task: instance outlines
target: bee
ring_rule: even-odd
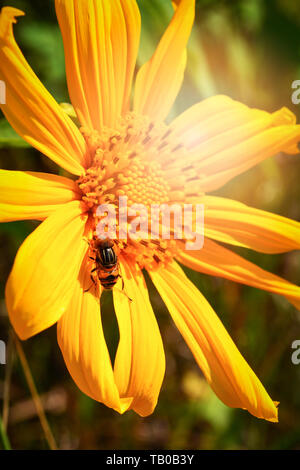
[[[96,285],[96,282],[94,278],[95,273],[97,274],[97,278],[104,290],[109,291],[113,290],[113,289],[120,277],[122,280],[122,293],[127,297],[130,302],[133,300],[128,296],[124,290],[124,281],[120,273],[118,257],[114,249],[114,243],[108,239],[103,240],[97,240],[92,243],[87,240],[89,245],[93,245],[92,248],[95,254],[95,258],[89,257],[92,261],[93,260],[96,266],[91,272],[91,279],[94,285]],[[85,293],[89,291],[91,287],[85,291]]]
[[[99,281],[104,290],[112,290],[121,276],[119,270],[119,261],[114,249],[114,244],[111,240],[108,239],[104,240],[98,240],[95,245],[94,252],[95,250],[95,258],[89,257],[94,261],[96,266],[91,272],[91,278],[94,283],[96,283],[92,274],[96,273]]]

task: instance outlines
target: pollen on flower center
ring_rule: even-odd
[[[95,219],[95,228],[97,224],[96,210],[100,204],[113,204],[118,212],[118,202],[120,196],[126,196],[128,208],[134,204],[142,204],[149,209],[151,205],[168,204],[173,191],[172,184],[168,182],[165,164],[168,155],[174,155],[181,146],[173,139],[167,140],[171,132],[166,124],[155,123],[146,117],[138,116],[132,112],[121,118],[115,130],[104,128],[100,133],[94,130],[83,128],[81,130],[87,144],[91,165],[77,182],[82,193],[82,199]],[[129,240],[125,243],[118,239],[116,243],[122,252],[135,257],[137,262],[144,267],[150,263],[158,264],[169,261],[173,258],[176,243],[171,240],[147,240],[137,242]]]

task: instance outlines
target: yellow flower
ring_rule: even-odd
[[[296,155],[300,132],[293,115],[285,108],[273,113],[252,109],[225,96],[215,96],[193,106],[168,125],[163,123],[180,89],[186,62],[186,47],[194,19],[195,0],[173,0],[175,13],[152,58],[137,74],[132,109],[130,100],[140,34],[140,14],[135,0],[55,0],[55,6],[64,41],[68,87],[71,100],[82,127],[78,128],[42,85],[24,58],[13,37],[13,22],[24,13],[13,8],[3,8],[0,19],[0,79],[6,82],[7,102],[2,109],[9,122],[26,141],[76,177],[74,181],[60,176],[29,172],[0,171],[0,209],[2,222],[24,219],[43,221],[20,248],[6,286],[6,302],[11,322],[21,339],[26,339],[57,323],[59,344],[71,375],[83,392],[119,412],[131,409],[145,417],[154,411],[165,372],[165,359],[161,336],[150,302],[142,271],[146,269],[212,389],[226,405],[246,409],[257,417],[277,422],[277,403],[273,402],[254,373],[238,351],[216,314],[201,294],[185,275],[177,261],[202,273],[219,276],[280,294],[299,308],[300,288],[250,263],[217,242],[240,246],[266,253],[279,253],[300,248],[299,223],[252,208],[232,200],[206,195],[263,160],[281,151]],[[99,307],[99,288],[89,289],[92,264],[87,240],[93,236],[96,222],[95,208],[103,202],[115,203],[119,195],[127,195],[130,203],[191,203],[197,201],[205,204],[205,243],[202,251],[186,251],[183,241],[115,242],[126,293],[113,289],[114,304],[120,332],[120,340],[113,368],[104,338]]]

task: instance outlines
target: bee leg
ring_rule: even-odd
[[[95,285],[96,285],[96,281],[94,279],[92,275],[90,277],[92,281],[93,284],[92,283],[89,288],[84,291],[84,293],[89,292],[91,288],[93,285],[94,284]]]
[[[131,303],[132,301],[132,300],[125,291],[124,288],[125,286],[123,277],[120,275],[119,274],[119,278],[123,279],[122,280],[122,291],[121,291],[125,296],[126,294],[126,296]]]
[[[89,247],[91,243],[90,240],[86,237],[84,235],[83,239],[87,244],[88,242]]]
[[[128,295],[126,292],[115,287],[114,290],[115,290],[121,293],[126,296],[129,301],[131,302],[133,301]]]

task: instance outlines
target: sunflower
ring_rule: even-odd
[[[300,288],[250,263],[222,245],[240,246],[266,253],[280,253],[300,248],[299,224],[286,218],[255,209],[233,200],[207,195],[238,175],[278,152],[297,154],[300,131],[291,112],[285,108],[272,113],[250,108],[225,96],[211,97],[193,106],[167,125],[166,119],[182,84],[186,62],[186,47],[195,16],[195,0],[173,0],[174,15],[153,56],[137,73],[132,101],[131,96],[141,27],[140,14],[135,0],[55,0],[55,7],[64,42],[68,89],[80,126],[76,124],[47,91],[27,63],[14,38],[12,25],[23,12],[9,6],[2,9],[0,20],[0,79],[6,82],[7,103],[1,108],[13,128],[30,144],[74,176],[70,178],[42,173],[1,170],[0,176],[0,209],[2,222],[30,219],[42,222],[20,247],[6,286],[6,302],[10,320],[19,337],[24,340],[57,323],[58,342],[70,374],[83,393],[121,413],[131,409],[143,417],[151,414],[155,408],[165,371],[165,356],[159,328],[150,301],[142,270],[147,271],[213,391],[228,406],[247,410],[254,416],[274,422],[278,420],[277,407],[236,347],[216,314],[201,293],[186,276],[179,263],[202,273],[225,278],[282,295],[298,308],[300,304]],[[205,205],[205,238],[203,250],[186,251],[184,240],[117,240],[115,244],[124,286],[112,290],[120,337],[113,366],[104,336],[99,304],[101,285],[91,285],[91,248],[97,222],[96,208],[102,203],[116,204],[121,195],[128,197],[128,204],[201,203]]]

